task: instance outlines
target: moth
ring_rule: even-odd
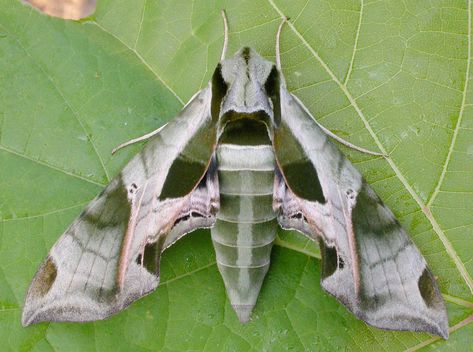
[[[52,248],[30,285],[23,310],[22,322],[25,326],[43,321],[92,321],[106,318],[122,310],[134,301],[151,292],[158,286],[161,254],[187,233],[199,228],[210,228],[216,259],[231,304],[241,323],[248,322],[270,264],[270,255],[278,227],[296,230],[320,244],[322,259],[321,286],[367,324],[384,329],[422,331],[448,338],[448,322],[444,302],[435,280],[424,259],[393,214],[348,160],[329,139],[332,134],[317,123],[298,98],[287,90],[281,68],[279,52],[279,39],[283,22],[277,31],[276,64],[266,60],[251,48],[243,47],[231,58],[225,58],[228,36],[227,22],[224,15],[225,37],[222,57],[208,85],[193,96],[176,118],[154,132],[126,143],[119,147],[145,139],[150,141],[85,209]]]

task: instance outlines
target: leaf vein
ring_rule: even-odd
[[[407,352],[412,352],[417,351],[441,339],[441,337],[436,336],[431,338],[430,338],[404,351]],[[449,332],[450,334],[469,324],[473,322],[473,315],[471,315],[465,319],[461,321],[457,324],[449,328]]]
[[[469,76],[470,72],[471,52],[471,0],[468,3],[468,28],[467,63],[465,77],[465,81],[463,89],[462,101],[457,121],[452,137],[451,141],[445,161],[443,165],[442,171],[436,186],[429,201],[427,203],[427,207],[430,207],[432,205],[439,193],[446,175],[451,159],[455,146],[459,132],[461,126],[465,108],[468,88]]]
[[[4,146],[0,145],[0,150],[10,153],[16,156],[21,157],[28,160],[38,164],[52,169],[59,172],[63,173],[67,175],[87,182],[96,185],[103,187],[106,185],[80,175],[65,170],[53,165],[41,160],[32,158],[32,157],[26,155],[8,148]]]
[[[138,33],[137,34],[134,45],[134,50],[136,50],[140,36],[141,36],[144,19],[145,13],[145,9],[147,4],[147,0],[144,0],[143,2],[143,6],[141,16]]]
[[[15,40],[18,45],[38,68],[41,72],[47,79],[56,92],[57,92],[64,102],[67,107],[71,110],[72,114],[81,127],[81,128],[86,134],[88,138],[87,138],[91,145],[100,163],[103,170],[108,181],[110,181],[110,177],[106,168],[102,157],[99,153],[97,148],[91,137],[89,132],[80,118],[78,113],[72,106],[66,98],[63,93],[55,83],[51,76],[38,64],[36,62],[30,53],[21,43],[16,37]]]
[[[137,50],[127,45],[124,41],[97,22],[91,22],[94,24],[100,29],[118,41],[125,47],[136,55],[136,56],[142,63],[165,87],[167,89],[171,92],[182,105],[184,105],[184,102],[180,96],[173,90],[169,84],[165,82],[161,76],[150,66]]]
[[[363,16],[364,0],[360,0],[360,4],[359,19],[356,33],[355,38],[352,55],[350,62],[348,71],[345,79],[343,83],[346,87],[346,85],[350,77],[352,71],[356,53],[358,45],[359,34],[360,32],[362,21]]]
[[[88,202],[81,202],[74,205],[49,211],[44,213],[37,214],[21,217],[6,219],[2,219],[1,218],[0,223],[2,222],[21,221],[31,219],[43,217],[59,213],[76,208],[85,206],[85,205],[89,203],[91,201],[86,201]]]

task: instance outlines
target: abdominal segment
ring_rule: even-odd
[[[271,249],[275,239],[278,224],[272,206],[274,175],[274,155],[270,145],[245,145],[219,144],[217,151],[217,158],[220,193],[220,209],[216,216],[217,220],[211,231],[212,239],[216,253],[217,265],[224,281],[228,297],[240,321],[245,323],[249,320],[265,276],[269,268]]]

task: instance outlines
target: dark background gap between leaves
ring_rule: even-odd
[[[99,1],[95,14],[77,22],[50,18],[14,0],[0,0],[0,49],[4,60],[0,61],[4,89],[0,90],[0,335],[8,350],[177,350],[364,350],[373,345],[387,351],[431,349],[466,350],[471,347],[473,312],[471,247],[473,194],[473,125],[470,82],[471,44],[471,3],[464,1],[359,1],[156,1]],[[108,321],[85,324],[41,324],[24,330],[20,325],[20,314],[26,288],[47,251],[72,220],[141,147],[131,147],[112,158],[109,151],[119,143],[154,129],[173,117],[192,94],[206,84],[218,60],[223,41],[220,8],[226,8],[230,23],[230,53],[247,44],[269,59],[274,59],[274,34],[283,14],[291,18],[291,25],[284,29],[282,40],[282,64],[290,90],[297,94],[324,125],[351,142],[375,150],[381,148],[392,154],[389,162],[344,149],[347,154],[404,224],[434,271],[448,306],[451,337],[447,342],[424,334],[382,331],[365,325],[319,288],[319,253],[316,246],[295,233],[281,232],[272,257],[272,265],[250,324],[240,325],[227,302],[208,231],[196,231],[165,252],[161,284],[157,291]],[[65,6],[59,13],[69,18],[83,17]],[[81,0],[63,2],[68,6]]]

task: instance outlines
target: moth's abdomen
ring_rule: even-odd
[[[220,195],[220,209],[216,216],[217,220],[211,232],[217,259],[217,264],[224,281],[228,297],[241,322],[248,321],[252,310],[256,302],[264,278],[269,268],[271,248],[275,239],[278,224],[272,206],[274,178],[274,157],[271,145],[246,145],[222,144],[217,149]]]

